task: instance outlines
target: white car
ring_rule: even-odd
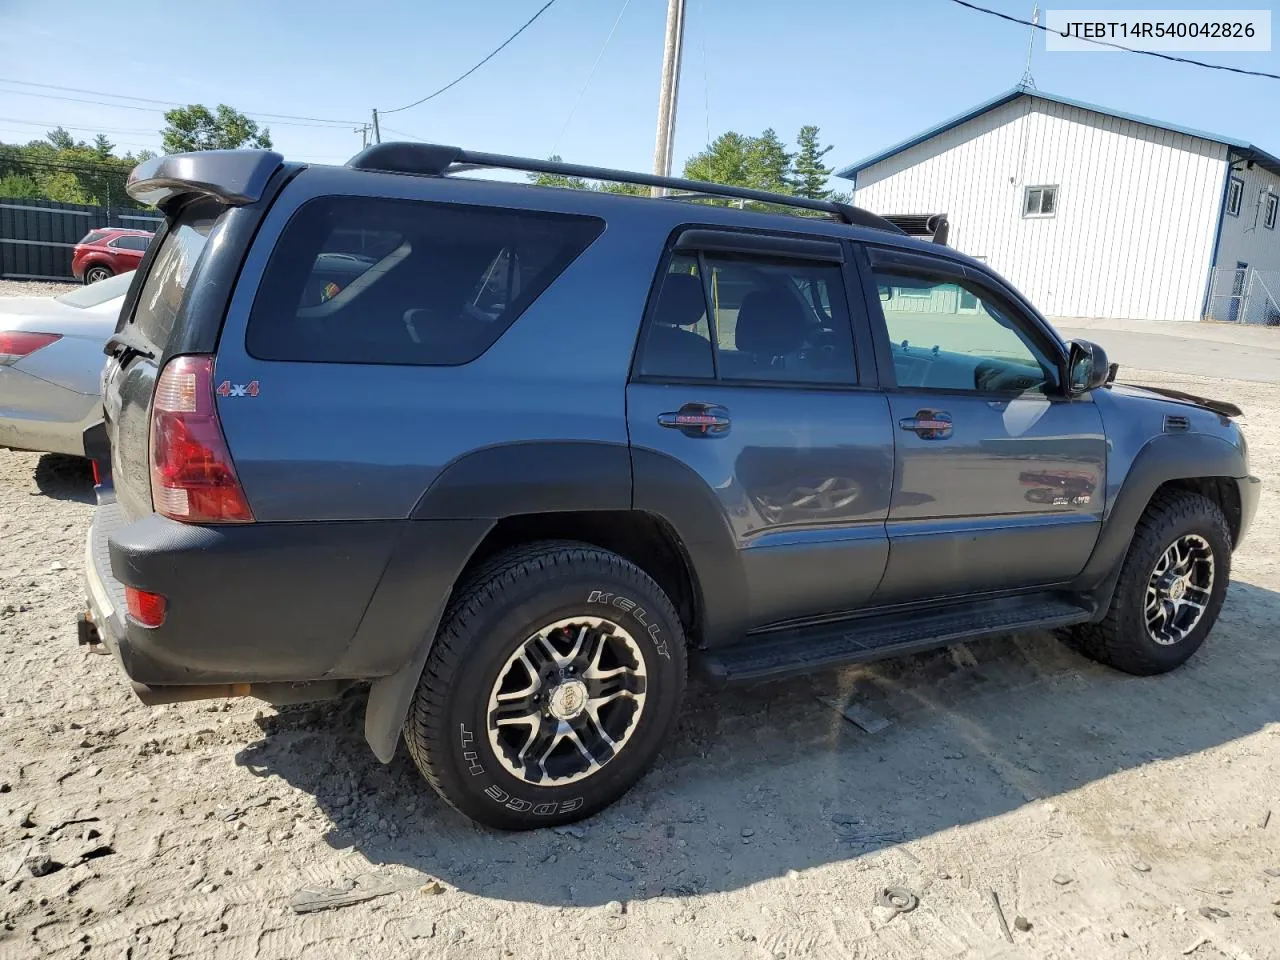
[[[133,272],[129,271],[57,297],[0,297],[0,448],[85,456],[83,431],[102,418],[100,375],[107,359],[102,351],[116,324]]]

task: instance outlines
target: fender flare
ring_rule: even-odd
[[[1091,557],[1073,585],[1085,591],[1096,591],[1101,584],[1107,595],[1097,599],[1109,601],[1115,578],[1127,552],[1137,523],[1159,487],[1170,481],[1211,477],[1240,478],[1248,474],[1244,453],[1226,440],[1207,434],[1163,434],[1153,438],[1145,444],[1131,462],[1119,491],[1107,515]]]
[[[365,738],[380,761],[390,763],[417,686],[456,581],[497,521],[508,517],[538,513],[642,510],[670,524],[683,546],[695,583],[704,643],[712,644],[740,634],[746,627],[746,581],[730,525],[718,498],[696,472],[668,455],[615,443],[580,441],[531,441],[494,446],[470,453],[445,467],[420,499],[363,618],[344,668],[348,673],[378,677],[371,685],[365,715]],[[393,649],[387,650],[383,637],[399,637]],[[359,656],[366,668],[356,671],[354,657]],[[368,660],[370,650],[378,651],[377,662]],[[633,498],[633,468],[638,481]]]
[[[458,578],[498,519],[522,514],[631,508],[631,464],[627,444],[585,441],[528,441],[491,446],[470,452],[445,466],[418,500],[410,515],[409,528],[384,572],[352,644],[345,671],[381,675],[371,686],[365,716],[365,737],[377,758],[386,764],[391,761],[415,691]],[[394,638],[389,650],[384,640],[388,633]],[[353,663],[359,656],[363,670]],[[368,661],[373,650],[377,661]]]

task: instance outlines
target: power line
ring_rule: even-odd
[[[408,133],[404,131],[394,129],[383,125],[382,129],[388,132],[414,140],[422,142],[426,142],[424,139],[413,134]]]
[[[107,97],[167,107],[182,107],[190,104],[181,102],[117,94],[97,90],[40,83],[9,78],[0,78],[0,82],[22,86]],[[275,120],[285,120],[306,121],[346,126],[358,122],[353,121],[314,117],[259,112],[253,111],[245,114],[250,116]],[[126,106],[122,104],[102,104],[112,106]],[[100,101],[87,101],[95,103],[103,103]],[[8,91],[16,94],[21,91]],[[26,94],[32,96],[37,94]]]
[[[1280,74],[1258,71],[1201,61],[1156,51],[1136,49],[1107,41],[1084,37],[1076,37],[1082,40],[1127,52],[1155,57],[1163,60],[1197,66],[1204,68],[1246,75],[1280,80]],[[974,11],[996,17],[1006,21],[1038,29],[1047,33],[1050,29],[1047,25],[1043,25],[963,0],[951,0],[951,2]]]
[[[625,0],[611,28],[600,49],[587,77],[577,95],[562,127],[553,144],[551,154],[555,154],[560,142],[568,128],[575,113],[597,70],[605,52],[615,34],[623,16],[632,0]]]
[[[540,17],[554,4],[557,0],[549,0],[526,22],[496,48],[471,68],[445,86],[418,100],[401,107],[389,110],[377,111],[381,114],[389,114],[403,111],[419,105],[437,97],[462,81],[475,72],[513,41]]]
[[[152,134],[158,132],[151,128],[135,128],[101,127],[73,124],[56,121],[23,119],[10,117],[0,117],[0,122],[14,123],[52,129],[60,127],[69,130],[88,131],[98,133]]]

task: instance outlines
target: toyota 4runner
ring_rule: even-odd
[[[103,476],[86,554],[88,602],[80,639],[109,646],[147,704],[248,694],[280,704],[336,696],[355,683],[370,683],[364,732],[376,756],[389,762],[401,736],[421,773],[452,806],[486,825],[515,829],[563,823],[603,809],[643,775],[675,722],[690,668],[710,682],[752,681],[912,652],[997,632],[1055,628],[1087,655],[1133,674],[1161,674],[1191,657],[1213,626],[1259,496],[1233,406],[1170,391],[1121,386],[1098,345],[1063,341],[1032,305],[988,266],[907,232],[922,217],[882,218],[844,204],[421,144],[379,144],[340,167],[289,164],[272,151],[212,152],[154,158],[132,172],[128,191],[167,217],[134,278],[103,371],[104,422],[85,438]],[[660,199],[458,177],[483,166],[649,184]],[[931,217],[927,230],[942,242],[946,219]]]

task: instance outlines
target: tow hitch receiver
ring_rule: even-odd
[[[78,645],[91,647],[100,646],[102,642],[96,625],[93,620],[91,612],[83,612],[78,614],[76,620]]]

